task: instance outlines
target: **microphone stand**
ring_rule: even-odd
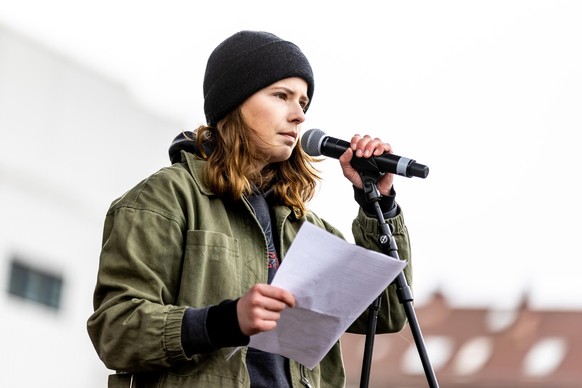
[[[395,280],[397,287],[397,294],[400,302],[404,307],[408,320],[421,360],[428,383],[430,388],[438,388],[438,383],[426,351],[423,338],[412,303],[413,299],[412,292],[402,271]],[[389,226],[386,222],[382,211],[378,202],[381,196],[376,184],[379,177],[381,176],[379,172],[373,171],[359,171],[368,203],[373,203],[381,230],[379,241],[384,253],[400,261],[397,246]],[[369,307],[368,325],[365,344],[363,365],[361,375],[360,388],[367,388],[369,383],[373,346],[379,309],[380,309],[382,296],[379,296]]]

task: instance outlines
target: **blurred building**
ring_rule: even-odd
[[[140,180],[169,162],[167,150],[172,139],[182,129],[177,122],[153,115],[135,103],[125,88],[86,65],[82,65],[0,25],[0,317],[0,387],[105,387],[108,372],[95,354],[85,329],[85,323],[92,310],[92,290],[95,283],[104,215],[111,201]]]
[[[415,308],[428,356],[440,387],[503,388],[567,388],[582,387],[582,334],[582,311],[531,310],[525,301],[518,309],[500,311],[478,308],[455,308],[450,306],[441,294],[436,294],[431,301]],[[391,387],[398,388],[428,387],[427,377],[421,364],[420,357],[409,326],[399,333],[375,336],[369,388]],[[345,334],[343,338],[344,355],[350,383],[349,387],[358,387],[360,382],[365,342],[365,337]]]
[[[85,64],[80,64],[0,25],[0,308],[2,319],[0,323],[0,387],[104,387],[109,373],[98,358],[86,333],[85,323],[92,310],[91,299],[96,276],[104,215],[111,201],[140,180],[168,163],[167,146],[182,127],[176,120],[157,116],[137,104],[123,85]],[[451,308],[442,297],[437,296],[430,302],[416,309],[430,358],[441,387],[544,387],[561,388],[582,386],[582,337],[579,333],[582,323],[582,311],[533,311],[525,304],[517,311],[489,311],[485,309]],[[423,387],[428,385],[410,331],[408,327],[400,333],[376,336],[369,387]],[[343,345],[350,387],[358,387],[365,337],[345,335]]]

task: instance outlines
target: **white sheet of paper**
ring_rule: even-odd
[[[406,266],[406,262],[351,244],[308,222],[304,222],[271,284],[289,291],[296,297],[296,307],[284,310],[278,323],[276,329],[251,336],[249,346],[265,351],[279,354],[294,360],[312,369],[316,366],[356,318],[361,315]]]

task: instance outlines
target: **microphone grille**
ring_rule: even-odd
[[[325,132],[319,129],[310,129],[304,133],[301,139],[301,145],[303,149],[308,155],[313,156],[319,156],[322,154],[321,149],[321,144],[323,140],[326,136]]]

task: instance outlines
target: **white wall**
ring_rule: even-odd
[[[92,293],[96,275],[103,219],[110,202],[140,180],[169,162],[167,152],[170,142],[182,128],[178,122],[151,114],[134,102],[123,86],[99,74],[41,46],[14,32],[0,26],[0,312],[0,366],[0,387],[105,387],[108,372],[96,355],[86,332],[85,323],[92,310]],[[8,294],[10,261],[13,254],[24,258],[27,264],[64,276],[64,286],[60,309],[56,311],[31,302],[21,300]]]

